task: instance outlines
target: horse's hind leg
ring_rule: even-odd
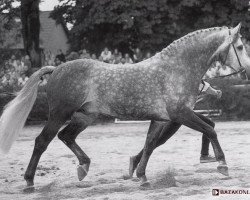
[[[58,137],[58,138],[66,144],[72,151],[77,157],[79,161],[78,173],[78,177],[80,181],[87,175],[89,168],[90,163],[90,159],[78,145],[75,141],[75,140],[79,133],[83,131],[88,125],[92,123],[96,116],[92,115],[86,115],[80,112],[77,112],[73,114],[71,121],[63,130],[59,132]]]
[[[52,140],[56,135],[61,126],[63,125],[66,120],[67,119],[63,120],[54,119],[50,118],[47,123],[43,129],[41,133],[35,140],[35,144],[31,159],[30,160],[29,164],[25,173],[24,178],[26,180],[28,188],[29,187],[34,185],[34,177],[37,166],[40,158],[42,154],[47,148],[47,147]]]
[[[156,143],[156,145],[154,148],[154,149],[163,144],[176,133],[176,132],[180,127],[182,125],[171,121],[164,123],[158,125],[163,127],[160,133],[153,133],[157,135],[159,134],[160,136]],[[143,154],[143,149],[135,156],[130,157],[129,174],[130,179],[132,177],[135,170],[140,161]],[[147,134],[151,134],[149,132],[149,130]],[[161,128],[157,129],[160,130],[160,129]]]
[[[158,123],[160,122],[152,121],[149,128],[148,134],[146,138],[145,146],[144,147],[142,156],[138,167],[136,173],[137,177],[139,178],[141,182],[141,186],[148,186],[149,184],[146,177],[145,172],[146,168],[149,158],[156,146],[157,142],[159,139],[162,128],[162,126]]]

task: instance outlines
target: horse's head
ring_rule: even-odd
[[[228,66],[235,72],[245,72],[245,68],[250,68],[250,59],[247,54],[246,50],[241,39],[240,29],[242,24],[238,24],[235,28],[229,29],[226,32],[226,38],[222,44],[219,47],[210,59],[210,63],[214,61],[219,61],[223,64]]]

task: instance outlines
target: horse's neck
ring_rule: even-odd
[[[160,53],[155,56],[155,59],[157,59],[161,62],[165,62],[166,67],[178,67],[178,70],[184,71],[191,75],[192,74],[196,76],[194,77],[200,80],[206,72],[210,66],[208,65],[208,61],[212,56],[213,54],[223,42],[225,38],[225,30],[210,31],[206,31],[195,34],[191,37],[180,39],[173,43],[165,49]]]

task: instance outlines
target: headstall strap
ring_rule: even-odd
[[[233,38],[231,37],[229,37],[229,43],[230,43],[226,57],[223,63],[224,66],[225,64],[229,53],[230,47],[230,45],[232,45],[236,56],[239,64],[240,65],[240,69],[241,70],[237,71],[233,68],[234,67],[228,66],[236,72],[231,73],[227,75],[218,76],[211,78],[203,79],[206,80],[210,80],[218,78],[223,78],[227,77],[241,73],[245,72],[246,74],[246,71],[244,67],[243,67],[241,63],[238,55],[234,45],[233,42]],[[228,31],[229,29],[229,36],[231,36],[231,32],[229,28]]]

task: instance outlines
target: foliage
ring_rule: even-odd
[[[13,3],[15,2],[16,3],[20,2],[20,0],[1,0],[0,3],[0,13],[8,13],[8,14],[4,16],[8,17],[5,19],[14,19],[12,18],[19,15],[19,13],[20,9],[17,7],[13,7]]]
[[[78,50],[84,47],[93,51],[100,50],[105,46],[114,47],[120,47],[120,51],[128,50],[129,46],[158,51],[174,40],[194,30],[214,26],[231,25],[235,25],[241,21],[243,22],[244,34],[248,32],[250,28],[248,8],[248,0],[153,0],[146,0],[142,1],[138,0],[82,0],[60,0],[61,3],[56,8],[52,14],[52,17],[58,20],[64,19],[68,23],[74,24],[70,34],[70,40],[73,50]]]
[[[12,3],[15,1],[13,0],[1,0],[0,3],[0,48],[0,69],[1,71],[1,67],[6,59],[10,57],[11,53],[11,51],[7,48],[15,42],[15,40],[16,38],[12,36],[17,32],[16,23],[15,25],[14,17],[18,16],[19,12],[19,9],[17,8],[13,8]],[[7,42],[6,43],[6,38],[8,33],[10,33],[10,35],[8,35],[9,38],[12,37],[12,41],[13,43]]]
[[[21,31],[15,31],[17,28],[17,26],[13,25],[14,20],[16,17],[21,18],[22,26],[22,30],[21,30],[23,38],[24,50],[26,54],[30,55],[31,61],[33,66],[38,67],[40,66],[40,60],[39,37],[40,30],[39,11],[39,6],[40,0],[2,0],[0,3],[0,16],[1,20],[0,25],[0,42],[5,39],[4,35],[7,31],[8,35],[11,32],[15,33]],[[12,3],[20,3],[20,6],[14,7]],[[0,46],[3,48],[8,49],[8,46]],[[13,37],[13,41],[15,41],[14,39]]]

